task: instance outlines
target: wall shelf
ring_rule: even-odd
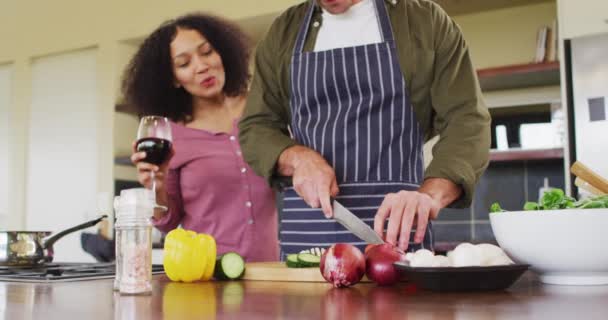
[[[518,6],[534,4],[555,1],[553,0],[490,0],[492,1],[484,0],[433,0],[437,3],[450,15],[460,15],[507,8]]]
[[[478,75],[482,91],[504,90],[521,88],[555,86],[560,84],[560,69],[558,60],[553,62],[525,64],[504,66],[476,70]]]
[[[513,161],[536,160],[563,159],[564,152],[563,148],[550,148],[546,149],[514,149],[502,151],[494,150],[490,150],[490,161],[495,162]]]
[[[561,103],[561,89],[559,85],[555,86],[548,86],[525,88],[504,90],[488,91],[482,93],[487,106],[492,111],[498,112],[499,109],[511,109],[521,107],[529,108],[530,106],[541,105],[548,106],[552,104],[557,104]]]

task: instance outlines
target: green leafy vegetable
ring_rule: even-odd
[[[539,203],[533,202],[526,202],[524,205],[523,209],[526,211],[528,211],[541,210],[538,204]]]
[[[608,208],[608,195],[601,195],[599,196],[591,197],[577,202],[574,204],[576,208],[588,209],[595,208]]]
[[[490,208],[490,212],[493,213],[499,212],[503,212],[506,210],[503,210],[499,204],[499,203],[496,202],[492,204]]]
[[[523,210],[527,211],[546,210],[553,210],[574,208],[585,209],[608,208],[608,195],[603,195],[592,197],[578,201],[572,197],[566,196],[563,190],[559,189],[550,189],[549,191],[545,192],[538,203],[534,202],[526,202],[523,207]],[[490,206],[490,213],[504,212],[499,203],[495,202]]]

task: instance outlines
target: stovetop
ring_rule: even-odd
[[[97,279],[105,279],[114,278],[115,274],[115,263],[48,263],[44,265],[32,267],[18,266],[0,266],[0,281],[25,282],[36,282],[41,283],[92,280]],[[164,270],[162,265],[152,265],[152,274],[162,274]]]

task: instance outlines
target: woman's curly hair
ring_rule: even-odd
[[[165,22],[147,37],[125,70],[122,79],[122,93],[126,103],[135,107],[140,116],[147,115],[159,115],[167,117],[174,121],[189,121],[192,115],[192,95],[181,87],[176,89],[170,51],[170,45],[177,33],[177,28],[195,30],[205,37],[221,57],[225,72],[225,83],[223,90],[225,95],[234,97],[244,94],[247,90],[250,78],[249,61],[251,50],[250,40],[238,26],[221,18],[212,15],[201,13],[192,13]]]

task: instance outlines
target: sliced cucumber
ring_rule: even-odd
[[[325,251],[327,249],[318,247],[314,247],[309,249],[303,250],[299,253],[309,253],[320,257]]]
[[[315,255],[308,253],[299,253],[297,256],[298,263],[303,267],[316,267],[320,265],[320,256]]]
[[[243,258],[238,253],[234,252],[229,252],[224,254],[217,258],[216,263],[215,269],[214,276],[217,280],[233,280],[238,279],[244,275],[245,269],[245,262]]]
[[[298,254],[291,254],[287,255],[286,263],[287,267],[294,268],[299,268],[300,266],[300,264],[298,260]]]

